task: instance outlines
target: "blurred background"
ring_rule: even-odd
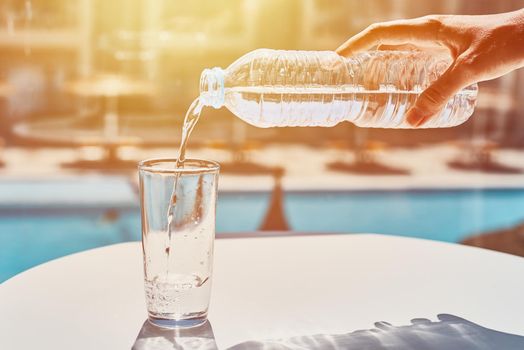
[[[136,163],[143,158],[176,156],[184,113],[198,93],[199,75],[204,68],[228,65],[243,54],[260,47],[313,50],[333,50],[347,38],[375,22],[434,14],[488,14],[524,8],[524,0],[489,1],[431,0],[202,0],[184,1],[168,0],[0,0],[0,282],[34,265],[70,253],[114,243],[140,239],[140,221]],[[257,129],[242,122],[225,109],[206,109],[189,143],[188,156],[217,160],[223,165],[217,216],[217,235],[263,234],[267,231],[326,233],[373,232],[471,244],[524,256],[524,70],[520,70],[481,85],[476,112],[468,122],[453,129],[415,130],[359,129],[346,122],[332,128]]]

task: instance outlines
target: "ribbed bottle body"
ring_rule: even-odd
[[[443,57],[433,57],[426,53],[412,51],[375,51],[363,53],[350,58],[344,58],[332,51],[292,51],[261,49],[251,52],[240,58],[226,69],[224,79],[224,105],[244,121],[259,127],[316,126],[333,126],[344,120],[352,122],[359,126],[389,128],[412,128],[405,121],[405,113],[413,104],[419,94],[447,68],[450,61]],[[460,124],[467,120],[474,110],[477,92],[477,85],[472,85],[454,96],[439,115],[426,123],[422,127],[448,127]]]

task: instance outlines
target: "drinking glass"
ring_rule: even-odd
[[[140,162],[139,170],[142,226],[142,240],[146,302],[150,322],[158,326],[169,328],[190,327],[201,324],[206,321],[210,297],[213,261],[213,245],[215,233],[215,214],[219,165],[211,161],[192,159],[185,160],[182,167],[177,167],[176,159],[151,159]]]

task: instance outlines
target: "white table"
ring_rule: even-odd
[[[375,235],[327,235],[315,236],[220,239],[216,241],[212,299],[209,317],[217,347],[222,349],[244,341],[304,335],[346,333],[361,329],[371,329],[376,321],[387,321],[395,325],[408,325],[413,318],[429,318],[436,321],[436,314],[447,313],[462,317],[485,327],[514,334],[524,334],[524,262],[522,258],[470,247],[415,239]],[[29,270],[0,285],[0,349],[130,349],[146,318],[142,279],[141,249],[139,243],[126,243],[83,252],[52,261]]]

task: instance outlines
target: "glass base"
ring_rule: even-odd
[[[207,315],[203,315],[201,316],[188,319],[177,319],[179,320],[172,319],[168,319],[156,317],[149,315],[148,321],[154,325],[162,328],[173,329],[186,328],[190,328],[195,327],[201,325],[207,321]]]

